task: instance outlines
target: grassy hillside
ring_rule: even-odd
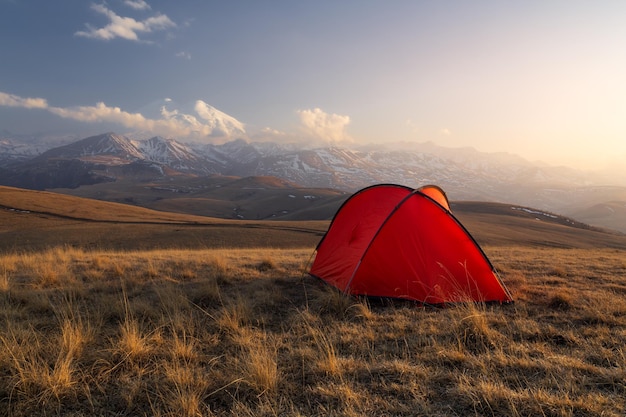
[[[112,183],[104,183],[72,189],[61,189],[52,191],[76,196],[123,203],[164,211],[232,219],[259,220],[283,219],[288,220],[314,219],[318,220],[330,218],[336,209],[347,196],[344,192],[330,189],[319,189],[303,188],[274,177],[249,177],[245,178],[222,176],[194,178],[184,177],[142,182],[120,180]],[[335,208],[331,211],[323,209],[329,205]]]
[[[509,306],[472,304],[443,309],[427,308],[410,303],[373,302],[344,296],[305,274],[313,249],[328,226],[328,221],[293,222],[228,220],[154,211],[142,208],[57,194],[0,187],[0,415],[15,416],[277,416],[351,416],[374,415],[405,416],[529,416],[622,416],[626,414],[626,236],[588,227],[549,213],[504,205],[466,202],[453,204],[453,211],[482,245],[516,302]]]
[[[303,222],[270,222],[238,221],[157,211],[129,205],[75,197],[55,193],[0,187],[0,251],[36,250],[65,245],[95,249],[203,248],[226,247],[313,247],[327,228],[328,222],[311,221]]]
[[[314,247],[328,227],[329,221],[261,221],[231,220],[150,210],[136,206],[75,197],[61,194],[0,187],[0,251],[28,249],[40,249],[63,245],[101,249],[200,248],[249,247]],[[626,236],[590,227],[559,216],[540,214],[508,205],[490,203],[458,202],[452,205],[453,212],[479,243],[486,245],[507,245],[536,247],[587,248],[601,247],[626,248]],[[319,205],[317,209],[331,218],[340,202]]]
[[[564,248],[596,248],[600,247],[615,248],[626,248],[626,235],[611,230],[598,228],[552,213],[548,213],[519,206],[494,203],[472,202],[454,202],[451,207],[454,214],[461,222],[474,236],[480,244],[502,246],[520,245],[529,247]]]
[[[311,250],[291,249],[88,251],[67,248],[31,253],[0,255],[0,415],[21,416],[72,415],[138,416],[361,416],[366,415],[423,416],[623,416],[626,412],[626,278],[625,252],[612,249],[535,249],[527,247],[485,247],[516,301],[510,306],[461,305],[445,309],[424,308],[408,303],[378,304],[343,296],[302,273]]]
[[[613,229],[622,231],[626,233],[626,201],[622,200],[623,201],[610,201],[599,204],[594,204],[583,210],[577,210],[570,214],[577,218],[584,219],[584,221],[594,224],[602,224]]]

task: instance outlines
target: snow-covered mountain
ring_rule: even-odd
[[[73,135],[56,135],[52,134],[30,135],[17,135],[7,131],[2,131],[0,134],[0,166],[14,163],[17,161],[23,161],[31,159],[51,148],[74,142],[81,138]]]
[[[91,160],[94,161],[100,160],[112,165],[117,164],[123,164],[145,157],[132,141],[123,136],[112,133],[105,134],[89,137],[70,144],[50,149],[36,157],[36,160],[57,159],[79,159],[87,161]]]
[[[626,188],[622,186],[607,186],[603,179],[584,172],[568,168],[537,165],[514,155],[482,153],[470,148],[456,149],[440,147],[431,143],[346,148],[335,146],[307,149],[293,145],[270,143],[251,143],[241,139],[219,145],[202,143],[181,143],[176,140],[157,137],[141,140],[110,133],[90,137],[48,150],[28,159],[25,152],[8,164],[1,165],[0,184],[31,188],[67,188],[124,178],[128,180],[162,179],[169,177],[218,175],[247,176],[274,176],[306,187],[329,188],[352,191],[377,183],[396,183],[414,187],[432,183],[442,186],[452,200],[476,200],[519,204],[564,214],[583,209],[591,205],[611,201],[626,201]],[[11,156],[5,153],[5,160]]]
[[[151,162],[162,165],[174,170],[184,172],[203,173],[207,174],[216,172],[205,159],[187,146],[173,139],[168,139],[156,136],[145,140],[132,140],[124,136],[113,133],[105,133],[80,140],[73,143],[47,150],[29,161],[30,165],[50,159],[63,159],[68,160],[75,159],[100,165],[109,166],[125,165],[136,161]]]
[[[38,152],[36,148],[27,144],[18,142],[5,138],[0,138],[0,161],[13,161],[26,160],[36,156],[41,152]]]
[[[166,165],[175,170],[185,172],[195,172],[209,174],[218,172],[211,163],[186,145],[171,139],[162,138],[157,136],[146,140],[132,142],[141,154],[143,159],[161,164]]]
[[[460,197],[479,196],[481,192],[488,194],[499,185],[516,185],[538,184],[558,186],[577,186],[600,185],[601,181],[584,172],[562,167],[538,166],[515,155],[482,153],[470,148],[456,149],[440,147],[431,143],[368,147],[350,149],[336,146],[307,149],[293,145],[270,143],[252,143],[239,139],[219,145],[191,143],[184,144],[176,140],[157,137],[140,140],[113,133],[105,133],[80,140],[42,152],[24,143],[0,139],[0,153],[5,160],[11,160],[15,163],[28,159],[27,165],[33,165],[45,160],[76,159],[86,162],[108,166],[122,165],[137,161],[152,162],[176,171],[197,175],[214,173],[241,176],[275,176],[306,186],[355,190],[374,183],[391,182],[415,186],[430,182],[443,183],[448,187],[459,188]]]

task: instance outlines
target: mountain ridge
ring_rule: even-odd
[[[503,153],[489,154],[470,148],[457,149],[440,147],[432,143],[399,143],[388,146],[367,146],[350,148],[334,146],[308,148],[294,145],[265,142],[249,142],[239,139],[221,144],[185,143],[156,136],[148,139],[133,139],[110,132],[89,137],[47,150],[31,158],[13,158],[4,153],[0,166],[3,170],[0,184],[35,189],[70,188],[123,180],[150,181],[171,178],[195,178],[211,175],[246,177],[253,176],[273,176],[308,188],[330,188],[351,192],[376,183],[397,183],[416,188],[427,183],[439,184],[454,200],[475,200],[519,204],[568,215],[576,213],[598,225],[626,231],[626,215],[619,209],[599,217],[587,208],[609,202],[626,202],[626,187],[604,185],[604,180],[570,168],[539,166],[515,155]]]

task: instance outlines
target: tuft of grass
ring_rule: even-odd
[[[10,331],[7,335],[0,338],[0,342],[6,355],[9,359],[6,364],[10,373],[6,379],[12,386],[12,392],[17,401],[24,402],[25,409],[30,409],[37,404],[41,404],[47,407],[58,407],[61,401],[66,397],[75,395],[75,389],[78,383],[76,371],[74,352],[66,351],[63,341],[48,343],[40,338],[32,329],[20,331]],[[67,336],[63,335],[62,340]]]
[[[11,281],[9,272],[5,269],[1,269],[3,270],[0,270],[0,292],[5,293],[7,293],[10,289],[10,281]]]
[[[573,300],[570,294],[564,291],[556,291],[551,295],[549,296],[548,305],[551,308],[557,310],[569,310],[573,305]]]
[[[259,340],[255,343],[249,344],[244,355],[241,359],[241,367],[243,368],[244,380],[255,389],[258,395],[273,395],[277,393],[280,378],[280,374],[277,363],[277,353],[275,348],[268,346],[266,340]]]
[[[311,340],[311,345],[314,349],[311,359],[315,365],[316,369],[328,376],[335,377],[341,377],[342,373],[342,369],[341,362],[336,350],[335,345],[330,336],[325,333],[325,330],[321,322],[311,321],[308,313],[301,316],[305,326],[306,338]]]
[[[9,291],[11,287],[11,283],[12,277],[18,269],[19,257],[17,254],[9,254],[0,257],[0,292],[5,293]]]
[[[119,339],[117,343],[117,349],[122,357],[130,359],[131,361],[138,360],[148,356],[151,350],[150,340],[149,335],[147,335],[141,330],[139,322],[133,318],[129,318],[120,325],[120,332]]]
[[[504,339],[500,333],[490,325],[485,303],[465,303],[451,308],[451,317],[459,348],[464,349],[473,354],[482,353],[496,349],[500,346]]]
[[[158,393],[161,401],[165,406],[168,415],[187,417],[193,417],[211,414],[210,410],[203,401],[208,389],[209,384],[203,369],[195,366],[192,362],[176,360],[172,362],[166,362],[163,367],[163,373],[166,380],[166,385],[162,392]]]
[[[353,305],[355,301],[352,297],[330,286],[326,285],[317,289],[314,293],[316,304],[321,305],[321,311],[325,312],[335,317],[341,318],[345,317],[349,310]]]
[[[566,268],[562,266],[555,266],[550,270],[549,275],[551,275],[564,278],[567,277],[568,274]]]
[[[140,322],[133,314],[130,308],[130,303],[125,293],[123,295],[123,302],[125,313],[123,320],[119,325],[119,335],[115,346],[115,350],[122,359],[134,362],[147,358],[150,354],[152,349],[151,339],[149,334],[143,330]]]
[[[225,304],[217,318],[217,325],[224,331],[233,334],[237,334],[241,328],[241,327],[251,323],[253,317],[253,313],[250,301],[246,300],[242,296],[238,296]]]
[[[31,268],[31,273],[36,279],[33,283],[38,287],[52,287],[60,285],[62,280],[70,275],[67,267],[67,263],[62,259],[58,259],[58,263],[53,253],[49,252],[43,256],[40,262],[30,262]]]
[[[77,321],[73,321],[67,319],[63,321],[61,331],[61,343],[62,349],[69,357],[78,358],[82,355],[84,349],[93,338],[93,330],[89,324],[86,324],[79,320]]]
[[[214,255],[205,261],[206,269],[204,273],[205,278],[211,278],[215,279],[219,283],[228,281],[228,263],[224,256]]]
[[[211,306],[219,305],[221,302],[221,294],[219,285],[217,279],[212,277],[206,278],[202,277],[200,281],[194,283],[192,292],[188,296],[191,303],[202,308],[207,308]]]
[[[171,344],[171,351],[172,359],[182,360],[191,362],[198,357],[199,341],[190,335],[184,330],[180,334],[175,331],[172,333]]]
[[[264,259],[258,264],[257,269],[261,272],[265,272],[276,269],[278,267],[272,259]]]
[[[366,321],[375,320],[376,314],[372,310],[370,306],[367,298],[362,298],[352,304],[347,310],[349,312],[357,319],[361,319]]]

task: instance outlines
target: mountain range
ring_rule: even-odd
[[[431,143],[411,143],[354,147],[333,146],[309,148],[296,145],[265,142],[249,142],[239,139],[218,145],[180,142],[174,139],[156,137],[140,140],[113,133],[105,133],[45,149],[41,140],[31,146],[24,140],[0,135],[0,184],[31,189],[72,189],[96,184],[135,181],[175,180],[179,185],[185,178],[196,182],[203,177],[216,176],[248,177],[253,176],[271,176],[287,181],[294,187],[323,188],[352,192],[375,183],[395,183],[416,187],[429,183],[439,184],[452,200],[500,202],[527,206],[572,216],[595,225],[626,231],[626,188],[612,178],[564,167],[555,167],[536,164],[514,155],[503,153],[483,153],[470,148],[457,149],[441,147]]]

